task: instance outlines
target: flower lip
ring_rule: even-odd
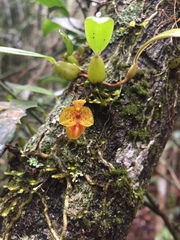
[[[77,124],[71,127],[67,127],[66,129],[66,133],[69,139],[70,139],[74,140],[79,138],[81,134],[85,131],[86,127],[83,126],[77,123]]]
[[[76,119],[80,119],[81,117],[80,113],[78,111],[76,114]]]

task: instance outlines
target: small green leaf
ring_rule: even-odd
[[[13,88],[20,90],[28,90],[34,92],[43,94],[48,95],[54,96],[54,93],[51,91],[40,87],[28,85],[14,85]]]
[[[153,42],[159,40],[166,38],[176,37],[180,37],[180,28],[175,28],[177,29],[173,29],[165,31],[150,39],[142,45],[136,54],[134,59],[134,63],[136,63],[141,54],[145,49],[146,48]]]
[[[72,54],[74,50],[74,48],[72,42],[68,36],[60,29],[59,31],[63,39],[64,43],[66,46],[67,50],[67,54],[68,56],[72,55]]]
[[[50,56],[44,55],[34,52],[24,50],[20,49],[13,48],[7,47],[1,47],[0,45],[0,53],[4,53],[18,55],[27,56],[36,57],[43,58],[52,63],[53,65],[56,62],[54,58]]]
[[[34,0],[37,2],[48,7],[49,8],[53,8],[53,10],[55,9],[59,10],[61,14],[65,16],[69,16],[69,13],[63,1],[61,0]]]
[[[23,100],[11,99],[10,101],[10,105],[15,107],[20,108],[24,110],[31,108],[36,108],[37,106],[37,102],[35,101],[27,101]]]
[[[112,18],[108,17],[87,17],[85,20],[85,32],[87,40],[91,48],[94,52],[96,54],[100,54],[106,47],[110,41],[112,34],[114,26],[114,22]]]
[[[44,36],[46,36],[51,32],[60,28],[59,24],[56,23],[48,20],[49,19],[46,19],[43,24],[43,32]]]
[[[37,0],[35,1],[50,8],[51,7],[65,7],[65,6],[62,0]]]
[[[57,83],[61,84],[63,86],[61,87],[66,87],[68,83],[65,79],[58,77],[60,76],[54,75],[49,75],[49,76],[42,78],[40,83],[42,84],[40,85],[43,85],[50,82]]]

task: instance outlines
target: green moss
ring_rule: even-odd
[[[122,223],[122,219],[118,217],[115,217],[115,222],[119,225]]]
[[[150,85],[147,81],[143,80],[142,82],[135,83],[133,86],[133,91],[137,93],[139,95],[148,97],[150,96],[150,92],[149,91]]]
[[[114,192],[116,192],[118,188],[119,195],[119,199],[120,197],[121,201],[126,201],[129,206],[133,206],[133,207],[143,201],[144,194],[144,190],[143,188],[139,188],[135,190],[134,191],[132,180],[129,176],[126,175],[127,171],[125,172],[124,170],[125,175],[117,176],[116,175],[116,180],[114,181],[113,186]],[[115,216],[115,222],[119,224],[121,224],[123,216],[123,213],[119,212],[120,213]],[[117,195],[116,197],[118,197]],[[122,172],[121,173],[122,175]]]
[[[130,131],[129,134],[130,138],[132,138],[134,142],[135,141],[139,141],[139,140],[143,142],[145,142],[148,138],[149,140],[150,135],[148,131],[145,129],[141,129],[143,128],[136,130],[134,130]]]
[[[84,226],[88,228],[91,227],[92,224],[90,220],[86,219],[83,219]]]
[[[145,88],[150,88],[150,83],[148,81],[144,80],[142,80],[141,85]]]
[[[131,197],[132,195],[131,201],[136,201],[134,200],[138,199],[139,204],[143,202],[144,201],[145,189],[141,187],[137,188],[139,189],[133,190]]]
[[[128,104],[124,106],[122,106],[122,111],[124,114],[131,115],[137,115],[138,111],[138,106],[137,105],[132,103],[133,104]]]
[[[120,188],[122,189],[124,188],[127,189],[125,190],[130,189],[130,182],[131,182],[130,178],[125,177],[127,176],[123,176],[121,177],[116,181],[116,185]]]
[[[125,9],[121,11],[120,12],[116,21],[117,21],[119,25],[119,29],[117,30],[116,31],[117,36],[122,36],[120,35],[124,34],[126,28],[129,27],[129,23],[132,21],[135,21],[135,23],[138,19],[138,17],[141,11],[141,7],[142,8],[140,4],[132,4],[130,5]]]
[[[110,172],[112,176],[123,176],[128,177],[128,173],[126,168],[121,168],[123,167],[119,168],[120,167],[112,169],[111,168],[111,172]]]

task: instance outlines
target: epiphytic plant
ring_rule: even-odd
[[[104,50],[110,41],[112,34],[114,26],[114,22],[112,18],[108,17],[87,17],[85,20],[85,32],[87,40],[89,44],[95,55],[91,58],[88,69],[88,77],[91,82],[95,84],[100,83],[104,80],[105,76],[105,68],[103,59],[100,57],[100,53]]]
[[[93,83],[99,83],[103,82],[106,86],[114,87],[122,85],[133,78],[136,74],[138,67],[138,60],[141,54],[149,45],[155,41],[160,40],[166,38],[176,37],[180,37],[180,28],[173,29],[165,31],[150,39],[142,45],[136,54],[132,64],[127,73],[124,79],[118,82],[113,84],[109,83],[103,81],[105,77],[105,69],[103,59],[98,55],[102,52],[109,42],[112,34],[114,23],[112,19],[108,17],[102,18],[92,17],[88,17],[85,21],[85,30],[88,42],[95,54],[92,58],[89,65],[88,72],[88,76],[89,80]],[[40,54],[35,52],[27,51],[19,49],[4,47],[0,47],[0,53],[7,53],[11,54],[29,56],[43,58],[47,60],[52,63],[56,72],[61,76],[66,79],[71,81],[75,80],[78,76],[80,72],[80,68],[76,64],[68,62],[57,62],[53,57]],[[174,61],[169,64],[174,66],[177,61]],[[179,57],[178,60],[179,63]]]

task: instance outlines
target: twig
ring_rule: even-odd
[[[174,182],[174,183],[179,191],[180,191],[180,182],[177,177],[172,167],[170,167],[167,163],[167,168],[170,173],[171,176]]]
[[[78,5],[83,15],[83,16],[85,20],[87,13],[86,15],[87,10],[86,9],[82,7],[82,3],[78,0],[76,0],[76,2]]]
[[[169,179],[168,177],[156,170],[156,174],[167,181],[172,187],[173,185],[173,187],[178,189],[176,184],[175,184],[173,180]]]
[[[146,196],[149,201],[149,202],[145,200],[144,203],[144,205],[148,207],[155,213],[161,217],[164,221],[167,227],[174,238],[174,240],[178,240],[179,239],[176,233],[172,223],[171,222],[168,217],[164,212],[160,210],[158,205],[154,200],[150,194],[146,193]]]

